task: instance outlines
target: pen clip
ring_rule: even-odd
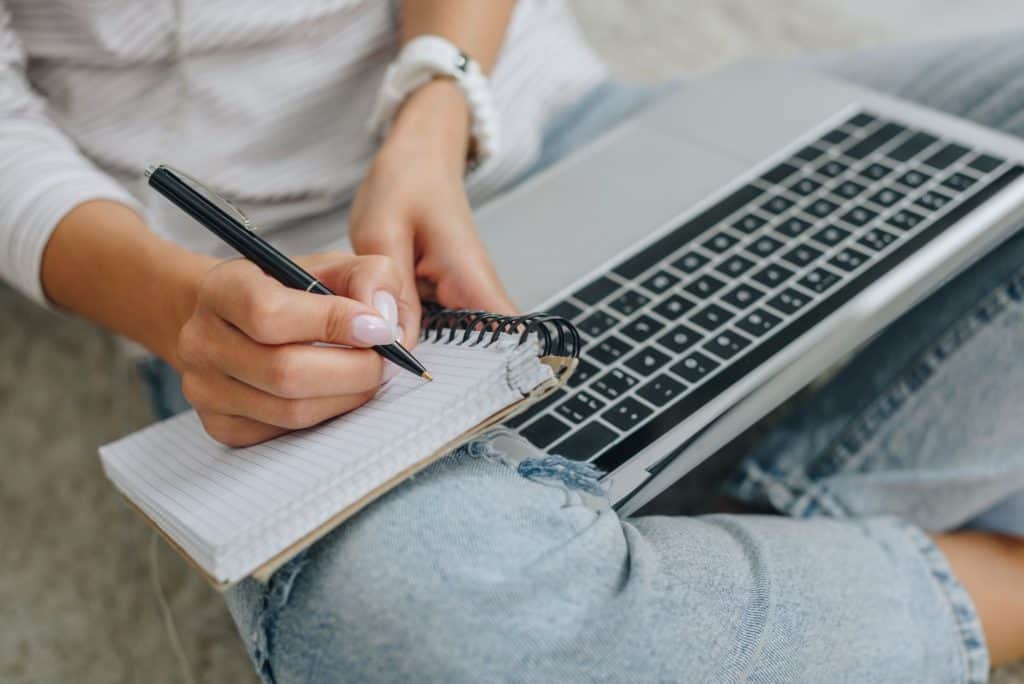
[[[148,178],[156,170],[162,168],[167,170],[180,177],[184,181],[188,181],[198,193],[215,205],[222,205],[235,214],[245,229],[253,231],[253,224],[243,210],[225,197],[207,186],[193,176],[175,167],[165,164],[146,167],[144,174]]]

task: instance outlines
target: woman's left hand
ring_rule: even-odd
[[[398,265],[405,286],[417,288],[422,298],[450,307],[479,309],[512,314],[517,309],[501,284],[491,260],[477,232],[463,182],[469,126],[468,112],[461,92],[448,80],[436,80],[416,91],[403,106],[355,197],[349,219],[349,235],[356,253],[389,255]]]

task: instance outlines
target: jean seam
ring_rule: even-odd
[[[921,530],[905,522],[900,522],[901,527],[919,553],[936,585],[946,600],[944,605],[948,608],[950,618],[955,630],[953,637],[959,646],[958,652],[964,681],[970,684],[984,684],[989,681],[990,659],[980,618],[968,593],[953,572],[946,557],[930,538]]]
[[[803,492],[793,496],[790,514],[805,517],[825,510],[840,513],[848,510],[829,491],[823,480],[838,473],[856,468],[866,455],[863,451],[864,445],[876,436],[909,400],[916,396],[946,361],[964,347],[968,341],[1012,306],[1024,300],[1024,268],[1019,268],[1007,281],[981,297],[934,342],[924,347],[872,402],[850,421],[823,451],[790,477],[792,487]]]

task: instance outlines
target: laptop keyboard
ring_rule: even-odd
[[[598,277],[549,310],[575,322],[584,340],[584,353],[567,387],[508,423],[537,446],[570,458],[589,460],[610,472],[694,413],[909,256],[1024,173],[1022,166],[864,111],[792,153],[784,161]]]

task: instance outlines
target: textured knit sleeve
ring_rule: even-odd
[[[11,16],[4,1],[0,0],[0,277],[39,303],[47,305],[41,282],[41,261],[44,248],[59,221],[77,205],[93,199],[110,199],[138,208],[138,204],[123,187],[96,167],[79,152],[75,145],[48,116],[46,103],[29,85],[25,72],[26,60],[25,53],[12,27]]]

